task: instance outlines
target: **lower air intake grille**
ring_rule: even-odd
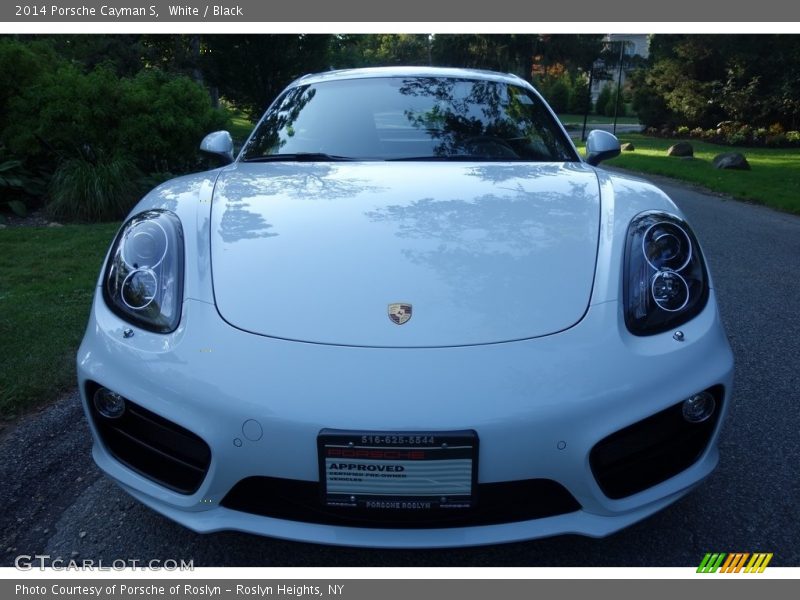
[[[448,509],[428,512],[416,511],[391,511],[371,509],[328,507],[322,503],[319,483],[264,477],[249,477],[237,483],[223,499],[222,506],[244,512],[281,519],[312,523],[371,528],[439,528],[484,525],[522,521],[564,514],[579,510],[581,506],[563,486],[551,480],[539,479],[501,483],[479,484],[477,506],[469,509]]]
[[[691,423],[684,420],[682,413],[682,402],[612,434],[595,445],[590,454],[591,469],[601,489],[609,498],[618,499],[637,493],[672,477],[694,464],[706,449],[718,421],[724,395],[722,386],[715,386],[708,390],[716,400],[716,411],[703,423]]]
[[[99,415],[91,399],[99,386],[89,384],[87,391],[90,413],[103,444],[116,459],[140,474],[174,491],[184,494],[191,494],[198,489],[208,470],[211,457],[210,448],[201,438],[184,428],[155,414],[126,399],[125,413],[119,419],[109,419]]]

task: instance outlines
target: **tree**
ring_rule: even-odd
[[[442,66],[481,68],[513,73],[525,78],[530,78],[531,56],[532,57],[534,36],[518,34],[498,35],[470,34],[439,34],[434,37],[431,51],[434,64]]]
[[[435,65],[484,68],[513,73],[529,80],[533,77],[545,78],[562,75],[565,71],[574,72],[578,69],[587,70],[602,48],[602,36],[594,34],[494,34],[490,35],[472,34],[443,34],[434,36],[432,52]]]
[[[427,65],[431,63],[431,53],[432,41],[431,36],[423,34],[366,34],[362,35],[343,35],[333,36],[330,42],[330,63],[337,68],[346,68],[395,65]]]
[[[293,80],[306,73],[323,71],[329,69],[329,51],[332,37],[328,35],[263,35],[207,35],[202,37],[203,44],[201,65],[208,84],[216,86],[220,94],[255,117],[263,112],[280,91]]]
[[[551,81],[540,90],[554,111],[558,113],[565,113],[569,108],[569,103],[571,91],[571,81],[569,75],[565,73],[564,75]]]
[[[0,88],[0,139],[11,121],[11,104],[18,102],[19,98],[31,88],[39,78],[56,64],[61,64],[63,60],[54,51],[51,45],[45,42],[35,41],[25,43],[15,39],[6,37],[0,39],[0,80],[3,84]]]
[[[652,38],[649,67],[634,79],[634,104],[642,122],[653,126],[672,122],[692,127],[713,128],[721,120],[734,120],[757,126],[768,126],[776,122],[786,129],[797,127],[800,114],[800,37],[792,35],[722,35],[704,36],[682,34],[678,35],[657,35]]]
[[[675,125],[677,119],[675,114],[669,109],[663,96],[652,86],[648,84],[648,73],[646,69],[640,68],[630,74],[628,80],[632,88],[632,107],[642,125],[655,128],[667,125],[671,126]]]
[[[607,107],[612,98],[612,87],[610,83],[606,83],[601,89],[595,102],[595,114],[600,115],[605,115]]]
[[[616,85],[606,84],[610,89],[608,99],[603,107],[603,112],[597,114],[603,114],[606,116],[612,117],[616,114],[618,116],[626,116],[625,97],[624,89],[619,95],[619,101],[618,98],[618,94]]]
[[[152,34],[142,36],[141,44],[143,49],[143,61],[147,67],[156,67],[165,72],[187,75],[199,83],[205,83],[205,75],[202,71],[202,49],[203,45],[202,36],[195,34],[189,34],[159,35]]]
[[[572,73],[582,70],[587,73],[596,58],[601,54],[603,47],[602,34],[544,34],[534,36],[533,52],[534,62],[534,67],[538,67],[544,75],[549,74],[554,68],[560,71],[565,70]]]
[[[144,36],[140,34],[99,34],[95,35],[77,34],[46,35],[19,36],[19,40],[27,43],[46,44],[61,59],[75,64],[86,71],[102,65],[121,76],[132,76],[144,67],[150,57],[143,41]]]
[[[591,106],[591,96],[587,78],[583,73],[579,73],[575,77],[569,99],[569,105],[568,112],[575,114],[583,114],[590,110]]]

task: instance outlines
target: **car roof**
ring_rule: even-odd
[[[450,68],[418,66],[394,66],[392,67],[375,67],[337,70],[305,75],[292,82],[289,87],[334,80],[411,76],[490,80],[518,85],[530,86],[527,82],[518,76],[511,74],[478,69]]]

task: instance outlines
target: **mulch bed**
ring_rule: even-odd
[[[42,210],[32,212],[23,218],[13,214],[4,214],[0,222],[0,226],[5,226],[6,228],[29,227],[58,227],[62,224],[50,220]]]

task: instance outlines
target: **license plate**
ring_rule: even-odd
[[[326,506],[405,511],[413,510],[464,509],[474,507],[476,499],[478,436],[473,430],[442,432],[366,432],[329,430],[321,430],[318,439],[318,449],[323,502]]]

